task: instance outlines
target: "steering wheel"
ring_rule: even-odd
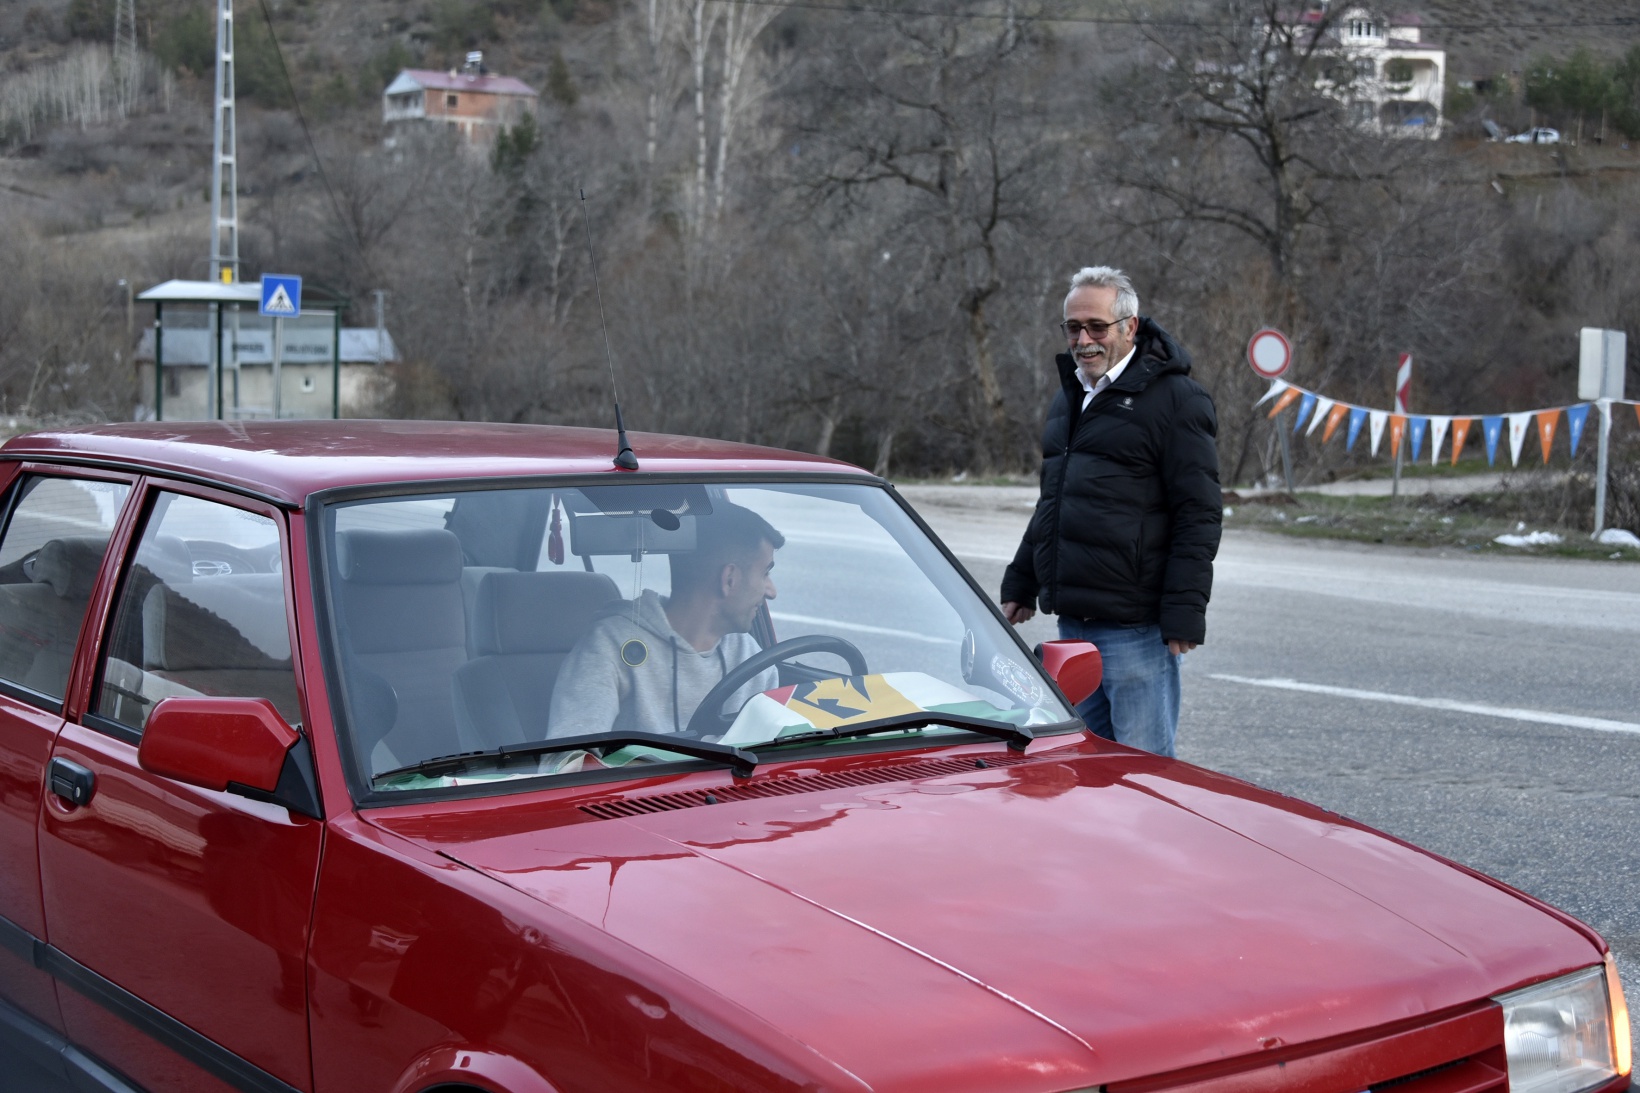
[[[864,657],[856,646],[843,638],[824,634],[809,634],[777,642],[731,669],[707,694],[693,713],[684,731],[688,736],[720,735],[727,731],[738,714],[725,714],[722,709],[724,703],[739,689],[769,668],[804,654],[818,652],[832,653],[847,661],[851,675],[866,675],[868,670]]]

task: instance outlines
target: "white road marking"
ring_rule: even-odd
[[[1512,720],[1600,731],[1640,734],[1640,724],[1599,718],[1545,711],[1495,706],[1449,699],[1420,697],[1307,683],[1281,678],[1253,678],[1213,672],[1209,678],[1235,683],[1338,697],[1482,715]]]
[[[963,550],[946,543],[959,560],[991,562],[1007,564],[1013,562],[1014,554],[1007,555],[987,554]]]
[[[772,617],[776,622],[785,621],[801,624],[848,630],[941,645],[959,645],[960,639],[941,637],[913,631],[875,626],[828,618],[773,612]]]

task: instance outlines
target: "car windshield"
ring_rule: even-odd
[[[666,747],[667,738],[692,745],[697,761],[709,751],[768,759],[787,746],[882,734],[947,738],[970,731],[1065,726],[1072,715],[1014,636],[884,488],[863,484],[641,480],[621,484],[484,489],[363,499],[324,506],[326,593],[354,770],[370,792],[444,788],[693,760]]]

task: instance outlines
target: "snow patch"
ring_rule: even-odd
[[[1552,532],[1542,531],[1538,531],[1525,534],[1506,534],[1497,536],[1493,541],[1501,545],[1513,547],[1525,547],[1560,544],[1563,540],[1560,535]]]

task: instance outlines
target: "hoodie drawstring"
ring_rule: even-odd
[[[674,734],[682,734],[679,689],[679,657],[676,639],[668,636],[668,643],[672,653],[672,702],[674,722]],[[728,667],[723,647],[724,642],[721,638],[716,647],[717,657],[720,664],[720,682],[727,677]]]
[[[679,697],[679,668],[677,647],[675,639],[669,637],[668,641],[672,652],[672,703],[674,719],[674,734],[681,733],[680,720]]]

